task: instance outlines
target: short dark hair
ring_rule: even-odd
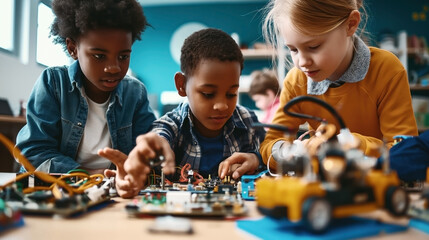
[[[181,71],[186,75],[192,76],[199,63],[203,60],[210,59],[214,59],[222,61],[235,61],[239,63],[242,71],[244,61],[242,53],[239,47],[232,37],[220,29],[209,28],[195,32],[185,39],[184,43],[181,49],[181,56],[180,60],[181,64]]]
[[[52,9],[56,17],[52,23],[50,35],[54,37],[53,42],[60,44],[66,49],[66,38],[70,38],[77,41],[80,36],[91,30],[107,28],[122,29],[132,32],[132,41],[141,40],[141,34],[148,24],[143,12],[142,6],[135,0],[54,0],[52,3]]]
[[[279,90],[279,84],[278,79],[275,72],[272,70],[265,69],[261,71],[259,70],[258,70],[251,73],[251,78],[252,80],[250,85],[249,94],[251,96],[258,94],[266,95],[266,90],[270,90],[277,94]]]

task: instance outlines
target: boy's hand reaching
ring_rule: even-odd
[[[147,177],[150,172],[150,167],[149,163],[150,159],[153,159],[162,155],[163,155],[166,161],[162,163],[163,171],[166,175],[174,173],[175,161],[175,157],[174,153],[166,139],[160,136],[155,133],[148,133],[137,137],[136,146],[130,153],[127,160],[124,164],[124,169],[128,176],[130,181],[140,190],[146,183]]]
[[[221,179],[228,175],[232,175],[232,179],[237,179],[245,174],[252,174],[258,169],[259,165],[259,160],[256,154],[252,153],[246,153],[236,152],[228,158],[221,162],[219,166],[218,173]]]
[[[105,169],[104,174],[107,178],[115,177],[115,185],[118,195],[124,198],[131,198],[138,195],[140,189],[137,189],[132,182],[130,182],[129,178],[126,173],[123,166],[127,158],[127,155],[117,150],[106,147],[106,148],[102,149],[98,151],[98,155],[110,160],[110,161],[116,165],[116,170]]]

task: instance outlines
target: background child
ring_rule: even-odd
[[[295,97],[305,95],[312,95],[325,101],[334,107],[342,117],[354,138],[359,140],[361,149],[369,156],[372,145],[382,145],[384,139],[391,147],[394,135],[418,135],[417,128],[414,117],[406,71],[396,56],[387,51],[368,46],[356,35],[361,19],[360,12],[362,1],[330,0],[325,1],[305,0],[272,0],[269,5],[270,9],[264,24],[264,32],[267,40],[279,48],[279,41],[287,47],[290,51],[294,66],[286,76],[280,97],[280,106],[284,106],[290,100]],[[261,153],[266,163],[271,153],[276,160],[276,150],[280,148],[284,140],[282,132],[270,130],[261,146]],[[330,123],[336,124],[338,132],[340,126],[331,114],[318,106],[307,102],[303,102],[292,107],[290,111],[319,117],[326,120]],[[307,120],[293,117],[284,114],[283,109],[279,108],[272,122],[290,127],[296,128]],[[308,120],[309,125],[315,130],[320,123],[313,120]]]
[[[139,3],[134,0],[54,0],[51,5],[56,17],[51,27],[51,33],[55,42],[61,44],[75,61],[70,66],[52,67],[45,69],[35,84],[28,102],[27,111],[27,123],[17,135],[17,146],[38,170],[56,173],[62,173],[78,168],[87,170],[90,174],[100,173],[112,166],[111,162],[97,155],[98,148],[111,147],[128,154],[135,145],[135,140],[137,136],[150,130],[154,115],[150,109],[145,86],[139,81],[126,75],[129,67],[131,48],[135,40],[140,39],[141,34],[148,24]]]
[[[236,179],[242,175],[254,173],[260,165],[259,146],[264,137],[265,130],[251,128],[252,123],[257,122],[257,117],[253,112],[237,104],[237,98],[240,76],[243,66],[243,57],[239,47],[233,39],[223,31],[215,29],[205,29],[194,33],[185,40],[181,50],[181,72],[176,73],[174,77],[176,88],[180,96],[187,97],[187,101],[154,122],[153,132],[138,137],[137,145],[129,155],[124,165],[130,181],[136,184],[137,188],[141,188],[146,182],[149,171],[148,160],[162,154],[166,159],[164,173],[169,174],[174,173],[174,165],[183,167],[187,163],[191,164],[191,169],[196,171],[204,177],[218,175],[222,178],[229,174]]]
[[[265,123],[271,123],[272,120],[276,111],[279,106],[279,96],[278,98],[279,90],[279,84],[278,79],[275,72],[271,70],[265,69],[261,71],[255,71],[251,73],[251,77],[252,81],[250,87],[249,94],[255,103],[256,107],[264,111],[264,115],[260,122]]]

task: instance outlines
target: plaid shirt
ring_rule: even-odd
[[[196,131],[193,125],[191,117],[190,110],[188,103],[181,103],[178,107],[167,113],[159,119],[154,122],[152,131],[167,139],[175,154],[176,160],[176,166],[183,166],[188,162],[192,167],[192,169],[197,170],[200,168],[200,162],[202,157],[201,152],[201,148],[194,131]],[[227,121],[223,128],[223,160],[230,156],[235,152],[255,153],[263,164],[259,152],[260,142],[262,142],[265,136],[265,130],[260,128],[257,129],[251,128],[251,124],[259,122],[254,112],[242,106],[237,105],[232,117]]]

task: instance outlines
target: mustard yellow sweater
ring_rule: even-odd
[[[334,107],[342,117],[346,125],[355,137],[361,141],[361,148],[367,155],[371,155],[369,146],[373,143],[381,145],[384,138],[391,148],[394,135],[419,135],[412,107],[411,97],[406,70],[396,56],[387,51],[370,47],[371,57],[368,72],[363,80],[355,83],[346,83],[336,88],[330,88],[322,95],[315,96],[325,101]],[[284,81],[280,99],[280,106],[273,119],[273,123],[295,128],[304,123],[308,119],[300,119],[286,115],[283,111],[285,104],[294,97],[307,95],[307,76],[297,68],[293,68],[288,73]],[[321,117],[336,125],[338,133],[340,127],[337,122],[330,113],[318,105],[308,102],[303,102],[293,106],[290,111]],[[266,164],[270,155],[273,144],[280,140],[284,140],[281,132],[269,130],[260,148],[261,155]],[[308,120],[309,124],[313,129],[317,129],[320,123],[312,120]],[[270,160],[270,168],[276,168],[274,161]]]

